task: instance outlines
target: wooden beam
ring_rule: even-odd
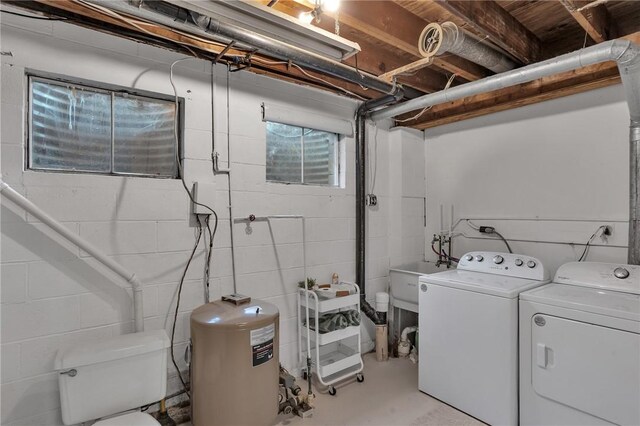
[[[364,40],[359,42],[362,50],[359,54],[344,61],[347,65],[356,66],[356,58],[358,69],[377,75],[382,74],[394,68],[398,68],[411,61],[413,57],[400,52],[392,52],[384,45],[380,46]],[[428,68],[410,75],[402,75],[397,77],[399,82],[425,93],[431,93],[437,91],[442,90],[447,80],[443,74]]]
[[[422,58],[418,50],[418,40],[423,29],[428,23],[421,18],[408,11],[398,4],[387,1],[351,1],[342,3],[338,18],[341,25],[346,25],[372,38],[413,56],[413,60]],[[454,55],[446,55],[442,57],[434,57],[434,66],[455,74],[470,82],[491,75],[490,71],[474,63]],[[331,19],[331,26],[336,15],[327,14]],[[326,16],[321,19],[325,22]]]
[[[427,57],[413,62],[380,75],[379,77],[390,82],[396,77],[403,74],[417,71],[426,67],[432,64],[433,59]]]
[[[523,64],[538,62],[543,56],[542,42],[532,33],[503,8],[493,1],[436,0],[436,4],[467,22],[478,34],[487,34],[488,40],[508,53]]]
[[[592,1],[588,0],[560,0],[561,2],[572,16],[596,43],[600,43],[615,37],[615,28],[606,6],[602,4],[580,11],[579,8],[586,5]]]
[[[419,129],[425,129],[502,111],[583,92],[619,83],[620,79],[617,64],[610,61],[547,77],[527,83],[473,96],[447,103],[434,106],[417,120],[402,124]],[[640,44],[640,32],[622,38]],[[399,117],[406,118],[415,115],[415,111]]]

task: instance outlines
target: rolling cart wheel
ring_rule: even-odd
[[[329,385],[328,392],[329,394],[333,396],[335,396],[337,392],[335,388],[336,387],[330,386]]]
[[[361,383],[364,382],[364,376],[362,374],[358,373],[356,376],[356,378],[357,382]]]

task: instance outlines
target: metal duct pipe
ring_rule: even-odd
[[[372,120],[377,121],[427,107],[436,105],[532,81],[544,77],[607,61],[617,61],[624,83],[625,77],[623,68],[628,69],[632,61],[639,61],[640,47],[626,40],[616,40],[603,43],[537,63],[503,73],[427,95],[374,112],[369,116]],[[633,106],[634,102],[640,102],[640,92],[632,93],[631,87],[627,87],[627,98],[630,109],[635,108],[637,114],[637,121],[640,121],[640,107],[638,103]]]
[[[372,120],[381,120],[419,109],[532,81],[544,77],[607,61],[617,62],[625,92],[631,120],[630,133],[630,203],[628,253],[628,264],[640,264],[640,197],[639,193],[640,167],[640,60],[640,46],[625,40],[613,40],[521,68],[418,98],[374,112],[370,116]]]
[[[355,196],[356,202],[356,282],[359,284],[361,293],[361,311],[375,324],[385,324],[386,322],[379,317],[376,311],[366,300],[366,223],[365,219],[366,213],[365,197],[366,189],[366,134],[365,117],[371,111],[402,99],[404,94],[402,88],[396,87],[393,93],[380,98],[367,101],[361,104],[357,111],[356,116],[355,143],[356,141],[356,192]]]
[[[438,56],[448,53],[452,53],[484,67],[496,73],[504,72],[515,68],[516,64],[511,59],[482,42],[474,37],[469,35],[459,28],[455,23],[447,21],[441,24],[433,23],[426,26],[420,35],[418,48],[421,54],[426,57],[435,55]]]
[[[354,83],[384,93],[391,93],[394,88],[392,84],[372,75],[314,53],[309,52],[276,39],[270,38],[232,24],[223,22],[164,2],[141,2],[140,6],[134,6],[126,0],[91,0],[91,3],[125,14],[172,28],[199,35],[217,41],[229,42],[233,40],[237,41],[236,47],[244,47],[257,48],[267,55],[286,61],[291,61],[300,66]],[[193,20],[186,19],[189,15]]]

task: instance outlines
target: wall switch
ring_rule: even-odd
[[[193,185],[192,193],[194,200],[198,203],[203,204],[213,209],[215,208],[215,197],[216,189],[215,184],[211,183],[204,183],[195,181]],[[193,214],[212,214],[212,212],[207,208],[201,205],[193,204]]]

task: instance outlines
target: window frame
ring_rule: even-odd
[[[267,183],[277,184],[310,186],[326,188],[343,188],[342,175],[342,171],[343,143],[344,135],[337,133],[313,128],[266,120],[265,123],[265,152],[266,154],[268,139],[268,124],[273,123],[297,128],[302,130],[300,138],[301,158],[301,166],[300,181],[296,182],[269,180],[267,177],[267,172],[265,167],[265,179]],[[335,160],[336,164],[336,169],[335,184],[328,184],[310,183],[304,182],[304,167],[305,163],[304,156],[304,134],[305,130],[309,130],[319,132],[336,135],[337,141],[335,148],[335,152],[336,156]]]
[[[26,116],[25,141],[24,170],[29,171],[49,173],[57,173],[110,176],[151,178],[160,179],[181,179],[180,170],[183,166],[184,138],[185,129],[184,110],[185,99],[178,96],[178,108],[177,112],[178,130],[177,151],[181,167],[176,167],[176,174],[171,176],[140,173],[134,173],[114,172],[114,152],[115,148],[114,115],[114,99],[119,94],[146,99],[164,101],[175,103],[175,97],[170,95],[112,84],[57,74],[26,69],[25,73],[26,83]],[[111,95],[111,122],[112,126],[111,139],[111,172],[88,171],[64,169],[52,169],[32,167],[31,162],[32,116],[32,82],[38,82],[64,85],[68,87],[82,87],[97,92]]]

